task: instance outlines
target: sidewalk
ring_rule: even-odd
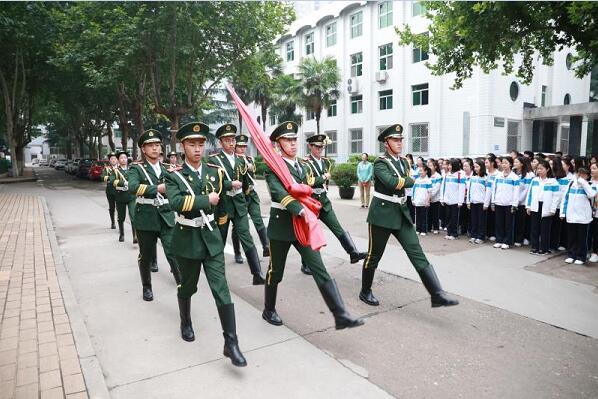
[[[4,175],[0,176],[0,185],[5,184],[23,183],[28,182],[34,182],[38,179],[31,167],[26,167],[23,172],[23,176],[17,177],[8,177]]]
[[[2,310],[0,340],[0,398],[57,398],[82,399],[88,397],[78,355],[58,278],[56,264],[46,223],[43,200],[36,196],[12,194],[2,190],[0,194],[0,289],[0,306]]]

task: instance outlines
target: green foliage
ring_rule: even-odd
[[[500,67],[506,75],[515,72],[524,84],[530,84],[534,70],[533,62],[539,54],[544,64],[549,65],[553,64],[553,51],[574,46],[576,53],[573,58],[576,75],[581,78],[589,73],[598,62],[598,2],[539,1],[521,2],[479,2],[426,2],[426,18],[430,19],[429,35],[415,34],[407,24],[402,29],[397,28],[401,44],[427,48],[438,58],[434,63],[426,63],[434,75],[455,73],[454,88],[461,88],[464,80],[471,77],[474,67],[480,67],[483,72],[487,73]]]
[[[302,122],[302,115],[296,112],[297,108],[297,103],[300,103],[301,91],[300,85],[298,80],[295,80],[294,76],[290,74],[282,74],[277,77],[274,83],[274,92],[273,103],[270,109],[271,114],[276,116],[279,123],[287,121],[293,121],[300,125]]]
[[[340,187],[350,187],[357,183],[357,171],[356,164],[350,163],[342,163],[335,166],[332,171],[331,177],[335,184]]]
[[[11,165],[10,161],[9,161],[6,159],[0,159],[0,174],[3,174],[7,172]]]
[[[256,169],[255,174],[263,177],[268,169],[268,168],[262,157],[259,155],[254,158],[255,159],[255,163]]]
[[[349,156],[348,161],[349,163],[358,164],[360,161],[361,163],[361,154],[355,154]],[[373,163],[377,157],[377,156],[369,154],[368,155],[368,161]]]

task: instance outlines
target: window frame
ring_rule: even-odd
[[[286,62],[293,62],[294,60],[294,40],[290,40],[292,41],[287,42],[285,48],[286,46]],[[290,58],[289,56],[290,54]]]
[[[350,63],[351,67],[350,76],[353,77],[362,76],[363,74],[363,52],[356,52],[358,53],[351,54],[350,57]],[[354,62],[354,56],[355,58],[359,57],[359,59]]]
[[[315,35],[313,31],[305,35],[305,54],[308,55],[313,55],[315,52],[315,40],[314,42]],[[308,42],[308,38],[309,40],[311,37],[311,41]]]
[[[409,124],[410,136],[409,138],[410,142],[410,148],[412,153],[420,155],[427,155],[429,152],[429,141],[430,137],[429,122],[420,122],[416,123]],[[425,127],[425,136],[420,129],[417,135],[416,134],[415,127]],[[418,141],[418,147],[416,150],[415,142],[416,138]],[[425,150],[422,150],[422,143],[425,142]]]
[[[325,26],[326,43],[326,47],[331,47],[337,44],[337,22],[335,21]],[[331,31],[333,27],[334,28],[334,32],[329,32],[329,27]]]
[[[336,99],[333,104],[332,102],[327,108],[327,117],[336,117],[337,115],[337,108],[338,108]],[[332,111],[334,112],[331,112]]]
[[[349,146],[348,150],[350,155],[359,154],[363,153],[363,128],[350,128],[349,131]],[[360,136],[358,139],[354,139],[353,133],[356,133],[359,132]],[[357,151],[353,151],[353,146],[354,144],[359,146],[358,150]]]
[[[379,64],[379,70],[382,71],[391,70],[393,67],[393,53],[394,55],[393,42],[385,44],[378,46]],[[383,61],[385,65],[384,68],[382,67]],[[384,49],[384,55],[382,53]],[[390,49],[390,52],[387,50]]]
[[[315,120],[315,112],[311,110],[306,110],[306,120]]]
[[[359,114],[363,113],[363,96],[362,94],[358,94],[350,97],[351,113],[352,114]],[[354,103],[356,107],[354,113]]]
[[[379,106],[379,110],[389,110],[393,109],[393,89],[388,89],[384,90],[378,91]],[[384,102],[384,106],[383,108],[383,104]]]
[[[350,15],[350,37],[351,39],[362,36],[363,34],[363,11],[359,11]],[[354,21],[354,16],[356,20],[359,15],[359,21]]]
[[[338,131],[336,130],[329,130],[331,131],[327,131],[323,132],[327,135],[331,143],[326,146],[326,154],[329,155],[337,155],[338,153]]]
[[[412,17],[414,17],[421,16],[425,14],[427,10],[425,4],[421,1],[413,1],[412,4]]]
[[[411,85],[412,99],[412,106],[423,106],[429,104],[429,83],[423,83],[421,84]],[[417,93],[419,100],[416,105],[415,96]],[[424,102],[425,99],[425,104]]]
[[[412,62],[413,64],[425,61],[429,59],[429,52],[426,50],[424,50],[420,47],[413,47],[412,50]],[[417,35],[429,35],[429,32],[425,32],[423,33]]]
[[[378,29],[383,29],[393,25],[393,2],[389,0],[385,0],[378,3]],[[382,9],[386,4],[386,10],[383,11]],[[384,20],[384,25],[383,23]]]

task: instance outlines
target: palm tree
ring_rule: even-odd
[[[297,113],[297,103],[300,103],[301,99],[301,89],[298,81],[290,74],[284,74],[279,76],[275,79],[273,101],[270,110],[271,114],[277,117],[279,122],[288,121],[292,121],[297,123],[300,125],[302,121],[302,115]]]

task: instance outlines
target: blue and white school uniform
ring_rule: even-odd
[[[436,233],[439,231],[440,212],[441,190],[442,181],[442,177],[439,172],[435,172],[430,178],[432,186],[431,195],[430,206],[428,212],[428,228]]]
[[[592,179],[591,184],[592,191],[596,194],[595,195],[592,201],[592,211],[593,217],[591,225],[591,240],[592,242],[590,246],[592,254],[592,256],[596,255],[595,258],[598,258],[598,181],[593,181]],[[595,261],[592,258],[591,261]]]
[[[416,232],[421,233],[426,233],[428,230],[428,211],[429,201],[431,197],[432,189],[432,180],[426,176],[425,178],[420,177],[416,178],[413,186],[412,199],[415,210]]]
[[[587,243],[589,230],[589,226],[593,218],[592,201],[596,194],[588,182],[584,178],[577,177],[572,179],[565,193],[562,204],[560,217],[566,220],[568,229],[568,238],[567,249],[569,258],[578,263],[586,261],[587,255]]]
[[[535,254],[544,254],[549,253],[552,221],[560,203],[560,189],[557,180],[553,178],[546,178],[534,177],[531,182],[527,194],[525,203],[526,209],[531,212],[531,221],[530,232],[531,252]]]
[[[471,223],[471,238],[473,239],[484,240],[486,232],[486,211],[484,207],[486,199],[487,183],[487,176],[482,177],[474,175],[470,177],[467,188],[466,202],[470,209]]]
[[[519,178],[512,170],[507,176],[503,172],[497,176],[494,182],[494,186],[492,192],[492,204],[494,205],[496,214],[496,228],[495,226],[496,242],[495,247],[498,247],[498,244],[502,244],[502,248],[506,249],[513,244],[514,226],[514,217],[513,210],[518,206],[519,200]]]
[[[500,172],[495,169],[494,172],[488,173],[487,177],[486,192],[486,199],[484,205],[485,208],[487,208],[486,236],[491,238],[495,236],[495,211],[490,208],[491,203],[494,184],[496,178]]]
[[[442,201],[448,208],[448,216],[447,237],[458,237],[458,230],[459,212],[465,198],[465,177],[462,171],[459,171],[454,173],[447,173],[442,182],[441,193]]]
[[[405,194],[407,198],[407,204],[412,220],[415,220],[415,209],[413,203],[413,189],[411,188],[405,188]],[[410,175],[410,177],[414,180],[416,180],[419,174],[417,168],[411,167],[409,171]]]
[[[530,234],[529,217],[527,214],[525,206],[527,195],[531,182],[535,176],[534,172],[529,172],[524,176],[520,176],[519,195],[519,200],[515,220],[515,229],[514,242],[517,244],[522,244],[526,239],[529,240]]]
[[[567,238],[567,228],[566,221],[560,218],[561,209],[563,204],[562,200],[553,221],[551,233],[551,249],[557,250],[559,248],[563,248],[567,246],[568,239]],[[574,176],[572,173],[568,173],[565,177],[557,179],[560,190],[561,198],[563,201],[570,182],[573,180]]]

